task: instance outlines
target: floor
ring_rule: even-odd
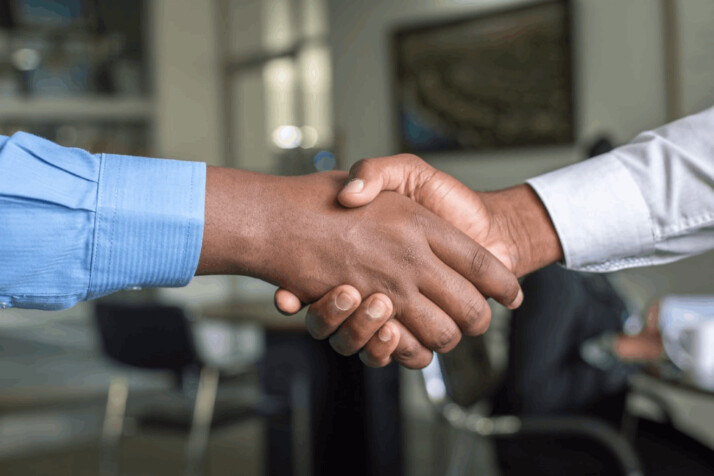
[[[99,474],[100,449],[95,439],[66,446],[14,457],[6,457],[0,460],[0,474],[23,476],[94,476]],[[123,439],[120,462],[121,474],[125,476],[149,476],[178,475],[183,473],[184,437],[171,433],[145,432],[141,434],[128,435]],[[211,439],[205,476],[252,475],[260,475],[262,471],[262,426],[255,420],[230,429],[215,432]]]
[[[49,445],[45,448],[30,452],[22,452],[16,455],[6,454],[0,460],[0,474],[18,476],[94,476],[99,474],[100,448],[96,438],[85,438],[80,441],[68,441],[63,444]],[[251,420],[238,425],[216,431],[211,436],[205,476],[252,475],[262,475],[264,451],[263,426],[259,420]],[[183,460],[185,440],[181,434],[153,430],[149,431],[130,431],[122,440],[120,464],[122,476],[175,476],[183,473]],[[406,423],[405,434],[410,436],[405,448],[405,476],[431,476],[444,473],[445,458],[434,459],[433,430],[431,422],[411,420]],[[492,469],[484,466],[483,450],[474,444],[470,469],[476,474],[487,476],[495,474]]]
[[[118,370],[100,356],[93,338],[93,331],[85,322],[65,319],[39,322],[35,325],[26,325],[27,320],[17,320],[22,325],[14,326],[7,318],[0,329],[0,475],[25,476],[78,476],[99,474],[100,449],[98,444],[108,383],[111,375]],[[181,432],[139,429],[130,424],[122,441],[121,459],[121,475],[126,476],[174,476],[183,472],[185,435]],[[264,452],[263,424],[258,420],[249,420],[240,424],[225,427],[211,433],[206,475],[210,476],[233,475],[262,475]],[[444,463],[433,457],[433,427],[427,410],[409,411],[404,423],[405,445],[405,474],[411,476],[429,476],[434,474],[434,464]],[[141,374],[132,375],[129,414],[147,402],[154,402],[169,386],[169,380],[160,376]]]

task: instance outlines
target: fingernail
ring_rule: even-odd
[[[512,303],[508,306],[510,310],[511,309],[515,309],[519,307],[522,304],[524,297],[522,290],[519,289],[518,295],[517,296]]]
[[[336,307],[341,311],[345,311],[349,309],[353,306],[354,302],[351,296],[345,292],[341,292],[336,298],[335,303]]]
[[[360,179],[355,179],[351,181],[345,186],[345,187],[343,191],[347,193],[357,193],[361,192],[364,188],[364,181]]]
[[[386,327],[382,327],[378,333],[378,337],[381,341],[385,342],[389,342],[391,340],[392,336],[392,332]]]
[[[384,302],[380,299],[374,299],[370,304],[368,308],[367,313],[373,318],[380,318],[384,316],[387,310],[387,307]]]

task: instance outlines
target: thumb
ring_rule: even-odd
[[[344,206],[350,208],[362,206],[371,202],[383,189],[384,181],[379,163],[374,162],[373,159],[364,159],[351,166],[349,176],[343,188],[338,195],[338,201]]]
[[[278,311],[286,315],[292,315],[297,313],[304,306],[298,297],[286,289],[280,288],[275,293],[274,299],[275,305]]]
[[[419,181],[409,179],[418,176],[431,167],[418,157],[408,154],[402,154],[393,156],[364,159],[358,162],[351,167],[348,181],[338,195],[338,201],[344,206],[350,208],[362,206],[372,202],[381,191],[395,191],[402,194],[408,194],[408,185],[411,181],[415,183]]]

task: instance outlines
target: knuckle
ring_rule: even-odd
[[[351,353],[356,353],[361,348],[365,345],[371,336],[368,330],[349,326],[344,329],[344,334],[343,338],[350,348],[355,350]]]
[[[367,352],[359,352],[359,357],[362,362],[367,366],[373,368],[378,368],[386,366],[389,362],[389,357],[378,357],[374,356]]]
[[[472,336],[477,336],[482,335],[486,333],[490,325],[491,319],[491,315],[490,308],[487,308],[487,311],[482,315],[480,319],[471,326],[465,334]]]
[[[333,335],[330,340],[331,346],[334,342],[333,348],[342,355],[347,356],[353,355],[359,351],[359,345],[354,331],[351,327],[343,326],[338,332]]]
[[[425,163],[420,157],[414,154],[410,153],[403,153],[398,155],[399,158],[408,161],[416,163]]]
[[[365,358],[367,358],[374,362],[384,361],[389,359],[391,354],[391,350],[385,348],[378,343],[374,340],[372,340],[360,351],[360,355]]]
[[[390,276],[386,276],[381,279],[380,283],[386,293],[390,296],[397,297],[401,296],[405,294],[408,287],[405,282],[407,280],[402,277],[395,278]],[[381,295],[386,297],[385,302],[389,302],[391,306],[392,311],[394,307],[394,301],[390,298],[384,294]]]
[[[424,254],[423,250],[415,246],[407,245],[402,251],[401,260],[404,266],[411,268],[419,268],[425,265],[426,258]]]
[[[337,328],[330,321],[329,317],[321,314],[316,314],[311,317],[309,321],[309,328],[313,329],[314,333],[313,337],[318,337],[318,335],[321,340],[327,337]]]
[[[421,230],[428,226],[428,221],[420,208],[412,208],[408,214],[408,220],[407,224],[409,228],[416,230]]]
[[[417,370],[422,369],[428,366],[431,362],[433,358],[433,352],[426,352],[421,355],[415,357],[407,361],[398,361],[405,367],[411,369]]]
[[[399,361],[404,363],[409,362],[417,358],[419,354],[422,349],[420,345],[416,343],[409,343],[404,345],[395,352],[395,356]]]
[[[329,343],[333,350],[339,354],[345,356],[350,356],[349,350],[345,345],[341,338],[335,334],[329,338]]]
[[[503,293],[502,300],[505,303],[509,303],[513,302],[516,298],[520,290],[520,286],[516,278],[512,277],[503,287],[504,291]]]
[[[487,263],[487,255],[485,249],[480,247],[475,247],[471,257],[470,270],[472,276],[477,276],[482,274],[485,270]]]
[[[355,163],[350,170],[351,171],[350,175],[353,177],[357,176],[369,170],[373,167],[374,159],[367,158],[363,158]]]
[[[440,330],[428,339],[427,347],[433,351],[443,353],[453,349],[458,343],[460,341],[461,333],[455,325],[446,327]]]
[[[482,299],[474,299],[467,307],[465,320],[462,327],[464,334],[471,336],[481,335],[486,332],[490,324],[491,316],[491,311],[490,307],[486,301]]]
[[[319,340],[323,340],[328,337],[330,333],[328,328],[321,319],[312,313],[308,313],[306,317],[306,328],[309,334],[315,339]]]

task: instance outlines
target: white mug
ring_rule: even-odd
[[[704,323],[714,320],[714,296],[676,296],[672,295],[661,299],[659,313],[659,328],[662,335],[665,352],[671,361],[680,368],[684,370],[693,370],[695,362],[691,351],[691,344],[696,340],[688,330],[697,328]]]
[[[696,326],[683,329],[680,335],[681,348],[686,357],[688,368],[686,368],[691,374],[697,384],[708,389],[714,389],[714,319],[706,319],[696,325]]]

